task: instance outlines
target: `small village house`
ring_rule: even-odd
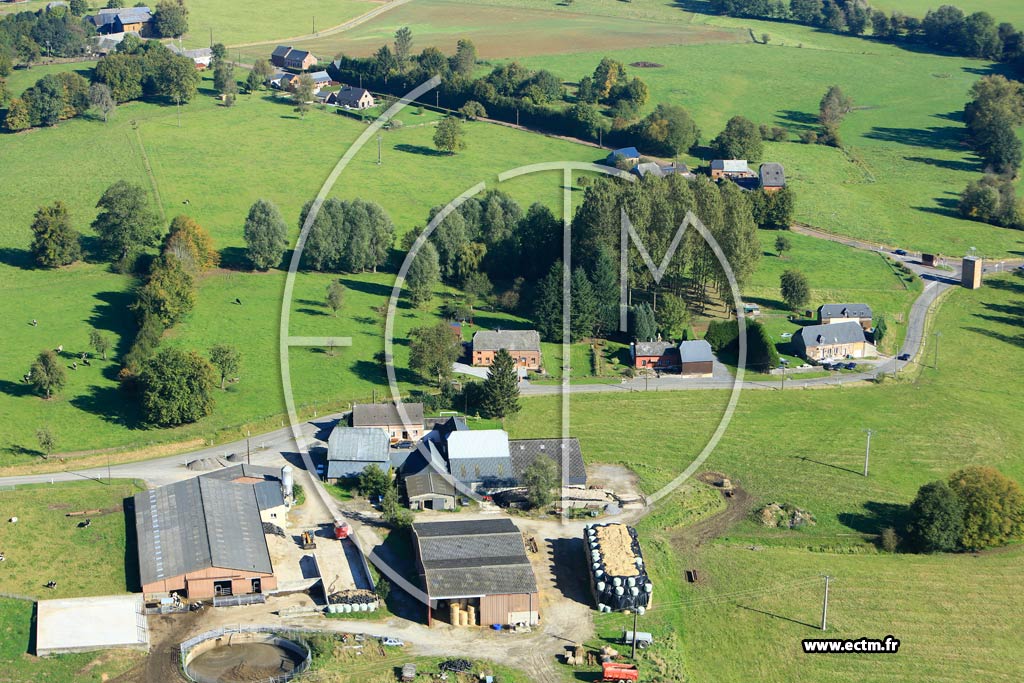
[[[349,109],[354,109],[361,110],[371,108],[375,106],[376,102],[372,94],[367,89],[348,86],[345,86],[335,93],[331,93],[326,103]]]
[[[143,37],[149,37],[152,33],[151,29],[153,17],[150,8],[145,6],[138,7],[118,8],[109,8],[101,9],[95,14],[87,18],[95,28],[97,33],[103,35],[108,34],[135,33]]]
[[[802,327],[792,338],[792,343],[798,354],[809,360],[820,361],[848,358],[862,358],[875,355],[875,346],[868,341],[861,323],[855,320],[846,321]]]
[[[402,468],[401,473],[409,509],[416,510],[454,510],[456,506],[456,490],[453,481],[447,471],[447,465],[434,441],[427,441],[426,446],[430,455],[430,461],[418,450],[412,452]]]
[[[508,433],[500,429],[474,430],[452,432],[447,438],[447,451],[451,475],[460,482],[473,489],[490,490],[510,487],[515,485],[516,481],[509,448]]]
[[[289,46],[285,46],[279,45],[272,51],[270,60],[272,65],[279,68],[284,68],[296,71],[306,71],[317,64],[317,58],[311,53],[307,51],[294,49]]]
[[[212,59],[212,48],[182,49],[172,42],[166,45],[171,51],[180,56],[185,56],[192,60],[198,70],[204,70],[210,66]]]
[[[635,165],[630,171],[641,178],[651,175],[655,177],[662,178],[674,175],[679,175],[687,179],[691,180],[696,177],[689,169],[686,164],[675,162],[666,165],[654,162],[643,162]]]
[[[757,174],[749,168],[747,160],[719,160],[711,161],[711,178],[717,180],[721,179],[756,178]]]
[[[824,325],[851,321],[859,323],[866,332],[873,328],[873,316],[872,309],[865,303],[839,304],[825,304],[818,308],[818,323]]]
[[[409,423],[404,421],[398,408],[393,402],[383,404],[358,404],[354,406],[351,415],[351,426],[358,428],[376,428],[384,430],[392,442],[407,440],[417,441],[424,436],[423,403],[402,403]]]
[[[656,341],[654,342],[635,342],[630,345],[630,349],[634,368],[641,369],[654,369],[660,371],[679,370],[679,363],[678,346],[672,341]]]
[[[542,363],[539,333],[535,330],[505,330],[489,331],[481,330],[474,334],[472,342],[472,365],[480,367],[487,367],[493,364],[495,356],[499,350],[505,350],[512,356],[518,367],[528,370],[537,370],[541,368]]]
[[[629,168],[635,167],[640,161],[640,152],[634,147],[624,147],[612,151],[606,158],[605,163],[610,166],[618,168],[625,166]]]
[[[760,165],[758,173],[760,186],[762,190],[768,193],[773,193],[778,191],[786,186],[785,174],[783,165],[776,162],[767,162]]]
[[[330,480],[338,480],[358,477],[369,465],[374,464],[384,471],[388,471],[390,467],[389,438],[387,433],[376,427],[355,427],[351,428],[339,425],[334,428],[329,437],[325,477]]]

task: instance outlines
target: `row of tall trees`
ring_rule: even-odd
[[[116,52],[101,59],[93,70],[93,82],[105,84],[110,90],[115,101],[120,103],[145,97],[162,98],[170,102],[181,104],[189,102],[197,93],[199,76],[192,59],[174,53],[156,40],[143,41],[130,34],[120,43]]]
[[[1024,227],[1024,213],[1016,196],[1015,183],[1024,155],[1024,148],[1015,130],[1024,123],[1024,86],[1019,82],[997,75],[984,77],[974,84],[971,91],[971,99],[965,107],[964,116],[972,146],[985,163],[985,177],[970,183],[960,197],[959,210],[963,217],[1003,226],[1019,228]]]
[[[927,12],[923,19],[906,16],[900,12],[887,13],[873,8],[861,0],[748,0],[711,0],[711,5],[717,12],[731,16],[790,21],[817,27],[834,32],[861,35],[869,33],[878,40],[922,43],[936,50],[965,56],[1012,62],[1021,57],[1024,46],[1023,35],[1008,22],[998,23],[989,12],[981,11],[968,15],[956,6],[944,5]]]
[[[637,183],[626,183],[610,179],[602,179],[589,184],[572,222],[574,259],[593,278],[603,267],[604,254],[618,254],[621,237],[621,216],[624,211],[649,254],[664,255],[688,212],[692,212],[715,238],[741,287],[750,279],[761,253],[751,198],[733,183],[717,184],[701,176],[692,181],[673,175],[663,179],[648,177]],[[683,296],[691,306],[703,307],[714,293],[728,302],[732,299],[726,272],[710,247],[696,229],[688,229],[659,285],[637,250],[630,246],[629,265],[629,281],[633,287],[655,290],[660,288]]]
[[[394,240],[395,228],[389,216],[378,204],[360,199],[348,200],[330,198],[323,201],[310,228],[303,253],[304,265],[312,270],[334,272],[361,272],[369,270],[375,271],[387,262]],[[305,224],[314,202],[310,200],[302,208],[299,218],[299,229]]]

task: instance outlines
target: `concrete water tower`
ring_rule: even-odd
[[[970,289],[977,289],[981,287],[982,283],[983,262],[981,258],[976,255],[976,249],[972,246],[968,255],[963,258],[962,263],[962,278],[961,283],[963,287]]]

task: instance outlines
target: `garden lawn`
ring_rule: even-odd
[[[14,683],[57,683],[104,682],[115,678],[135,665],[147,655],[141,652],[126,650],[109,650],[99,653],[81,653],[60,655],[37,659],[33,654],[34,638],[33,602],[0,598],[0,665],[3,669],[4,680]]]
[[[125,514],[122,509],[125,499],[144,489],[140,482],[117,480],[109,481],[88,481],[49,485],[32,485],[0,490],[0,516],[5,521],[0,528],[0,549],[7,555],[0,576],[0,592],[43,598],[60,598],[118,594],[137,588],[137,560],[133,529],[126,535]],[[66,513],[98,509],[105,512],[67,518]],[[88,517],[92,522],[88,528],[78,528],[77,524]],[[57,588],[48,591],[43,585],[50,580],[56,581]],[[18,517],[18,523],[7,522],[10,517]]]

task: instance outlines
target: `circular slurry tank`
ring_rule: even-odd
[[[304,671],[309,662],[310,652],[306,646],[271,633],[229,633],[197,643],[185,656],[184,663],[186,676],[197,683],[241,683],[271,679],[283,681]]]

